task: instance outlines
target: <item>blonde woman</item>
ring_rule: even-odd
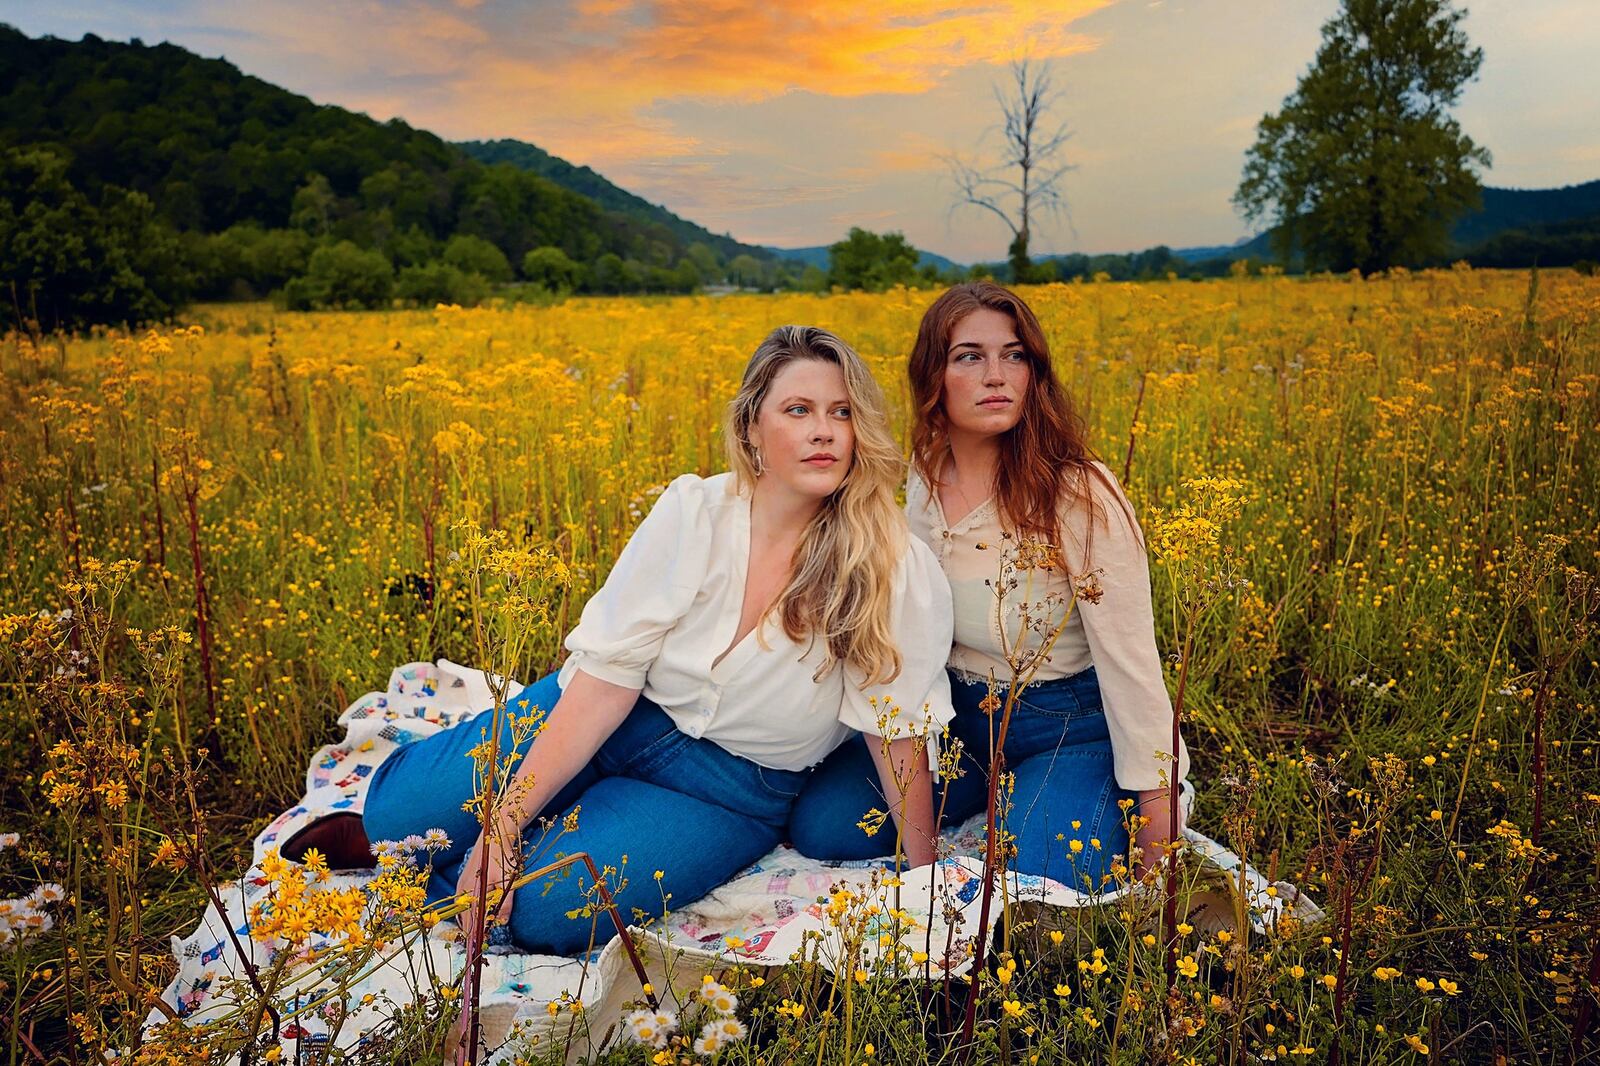
[[[709,891],[780,842],[808,770],[854,733],[879,734],[882,695],[942,728],[953,713],[944,665],[953,626],[950,594],[933,553],[910,535],[893,495],[904,467],[887,422],[881,392],[864,363],[841,339],[821,329],[787,325],[770,334],[751,358],[724,425],[730,472],[706,478],[685,474],[668,485],[565,640],[570,655],[562,669],[513,696],[512,709],[548,708],[548,724],[523,752],[507,802],[487,835],[461,805],[473,795],[473,749],[492,725],[491,713],[398,750],[375,772],[360,825],[367,840],[395,839],[441,827],[455,843],[434,862],[430,898],[477,893],[479,863],[488,863],[488,884],[505,886],[533,862],[519,845],[537,821],[580,809],[577,830],[560,838],[560,852],[586,851],[604,865],[627,861],[628,885],[616,897],[623,914],[659,908],[662,890],[680,907]],[[526,951],[572,954],[588,946],[592,924],[564,917],[584,902],[576,878],[519,889],[500,905],[513,942]],[[913,858],[932,858],[933,812],[928,759],[907,738],[870,744],[885,792],[909,779],[903,829]]]

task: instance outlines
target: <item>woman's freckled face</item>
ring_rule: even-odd
[[[1001,311],[981,307],[960,320],[950,331],[943,385],[943,405],[950,432],[986,437],[1004,433],[1015,427],[1022,417],[1023,402],[1031,382],[1031,369],[1027,355],[1018,338],[1013,320]]]
[[[853,415],[842,368],[831,362],[803,358],[789,363],[774,377],[749,433],[750,442],[761,452],[764,468],[763,479],[773,479],[796,494],[824,498],[838,489],[851,469],[854,446]]]

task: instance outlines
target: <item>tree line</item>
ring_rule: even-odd
[[[0,29],[0,322],[31,318],[48,328],[159,317],[190,299],[279,295],[290,307],[373,306],[392,300],[466,302],[507,284],[526,291],[681,292],[727,280],[733,261],[771,287],[798,284],[803,269],[753,247],[687,240],[681,229],[635,212],[614,211],[517,165],[481,162],[429,133],[312,101],[176,46],[28,37],[10,26]]]

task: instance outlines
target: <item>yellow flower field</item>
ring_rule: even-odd
[[[1600,1053],[1600,649],[1600,283],[1574,274],[1458,270],[1367,279],[1258,277],[1198,283],[1052,285],[1027,290],[1098,451],[1127,485],[1155,550],[1158,640],[1186,679],[1185,713],[1202,830],[1312,894],[1329,919],[1261,937],[1186,933],[1171,1001],[1150,944],[1117,915],[1083,916],[1076,936],[1019,938],[1002,966],[979,978],[981,1059],[1128,1061],[1558,1061]],[[0,898],[0,1043],[16,1063],[129,1048],[170,968],[165,939],[195,921],[207,882],[239,875],[250,836],[300,793],[306,761],[348,702],[412,659],[483,661],[481,531],[503,530],[523,562],[521,634],[498,663],[529,679],[558,662],[560,638],[662,486],[679,472],[720,470],[719,421],[748,355],[771,327],[792,321],[832,328],[868,357],[905,431],[904,358],[930,291],[581,300],[469,310],[288,314],[263,305],[209,306],[149,334],[0,340],[0,765],[4,771]],[[731,974],[750,1032],[718,1061],[863,1062],[943,1061],[939,1013],[883,975],[863,973],[846,1040],[823,1014],[835,994],[809,977]],[[402,1034],[423,1048],[458,1002],[448,988]],[[320,902],[358,925],[358,901]],[[635,1042],[606,1061],[652,1061]],[[194,1056],[174,1043],[142,1054]]]

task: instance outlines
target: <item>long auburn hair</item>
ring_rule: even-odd
[[[1022,536],[1061,546],[1060,516],[1080,504],[1095,512],[1088,480],[1096,456],[1087,443],[1085,425],[1055,373],[1047,341],[1035,314],[1015,293],[990,281],[977,281],[955,285],[939,296],[923,315],[908,365],[913,402],[912,467],[933,492],[938,486],[949,441],[943,398],[950,337],[959,322],[983,307],[1009,316],[1030,368],[1030,379],[1018,424],[1002,436],[995,490],[1003,525]]]
[[[869,683],[887,683],[899,675],[901,660],[890,622],[895,571],[906,545],[906,527],[895,500],[905,463],[890,428],[883,393],[863,359],[839,337],[821,328],[790,325],[776,328],[758,347],[746,367],[740,388],[728,407],[723,425],[728,465],[734,471],[741,493],[753,492],[758,475],[749,432],[777,374],[796,360],[818,360],[840,366],[844,376],[855,442],[849,471],[840,486],[826,498],[805,529],[795,553],[790,580],[772,608],[790,640],[821,639],[827,652],[815,676],[820,679],[842,662],[858,668]]]

